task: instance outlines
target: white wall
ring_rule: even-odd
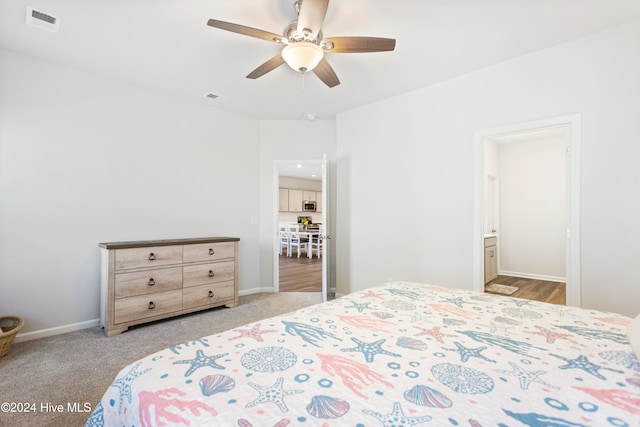
[[[387,279],[416,280],[471,290],[473,281],[474,135],[477,131],[573,113],[582,114],[581,242],[582,246],[582,306],[633,315],[640,311],[637,261],[640,245],[640,198],[633,196],[640,176],[637,160],[640,156],[640,55],[640,20],[626,25],[477,71],[436,85],[340,114],[337,119],[338,151],[338,211],[336,233],[341,238],[337,250],[337,292],[344,293],[376,285]]]
[[[222,112],[214,107],[169,98],[104,78],[5,51],[0,50],[0,242],[0,313],[23,316],[26,321],[25,332],[90,321],[99,317],[99,242],[226,235],[240,237],[239,286],[241,292],[258,287],[258,226],[250,224],[251,216],[258,216],[259,184],[259,123],[255,120]]]
[[[277,198],[278,194],[274,194],[274,162],[279,161],[305,160],[310,161],[321,160],[325,152],[328,157],[328,195],[330,204],[327,214],[330,218],[335,218],[335,203],[336,185],[335,172],[336,134],[335,121],[323,120],[308,121],[296,120],[287,120],[277,121],[260,121],[260,278],[260,282],[266,290],[272,290],[273,286],[275,238],[277,234],[277,213],[274,219],[274,212],[278,212]],[[330,264],[335,265],[335,238],[331,242],[331,248]],[[335,283],[335,270],[329,270],[329,284]],[[332,234],[333,226],[329,222],[329,234]]]
[[[566,277],[566,146],[566,140],[562,137],[550,137],[548,138],[507,143],[498,145],[499,207],[499,274],[512,276],[564,281]]]

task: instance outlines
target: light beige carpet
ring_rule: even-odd
[[[321,293],[298,292],[294,293],[270,293],[256,294],[240,297],[238,306],[233,308],[218,308],[134,327],[122,334],[107,339],[102,329],[97,327],[41,339],[13,344],[8,354],[0,360],[0,402],[3,406],[0,411],[0,426],[25,427],[37,426],[56,427],[83,426],[92,411],[118,372],[127,365],[141,358],[170,346],[241,326],[321,302]],[[5,402],[9,403],[18,412],[6,412]]]
[[[506,285],[499,284],[495,283],[493,283],[486,286],[485,289],[486,292],[496,293],[506,295],[511,295],[520,289],[517,287]]]

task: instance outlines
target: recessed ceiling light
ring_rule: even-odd
[[[301,164],[297,164],[296,166],[297,168],[301,168],[304,166]]]

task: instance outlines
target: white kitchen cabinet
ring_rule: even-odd
[[[316,194],[316,192],[314,191],[303,190],[303,200],[306,201],[317,201]]]
[[[322,213],[323,209],[322,198],[322,192],[316,192],[316,212],[321,213]]]
[[[279,191],[279,211],[283,212],[289,210],[289,191],[288,189],[280,188]]]
[[[304,193],[303,190],[299,190],[289,189],[289,197],[288,210],[292,212],[302,212],[302,205]]]

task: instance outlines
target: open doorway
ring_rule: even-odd
[[[483,292],[486,285],[497,284],[492,291],[517,297],[571,305],[580,305],[579,230],[579,159],[580,115],[569,115],[478,132],[475,139],[476,151],[474,240],[474,289]]]
[[[484,235],[485,257],[485,292],[565,305],[566,301],[566,172],[567,125],[509,134],[491,136],[484,139],[485,173]]]
[[[286,161],[276,162],[277,182],[277,192],[276,232],[275,241],[276,245],[274,269],[275,267],[275,284],[277,292],[323,292],[326,281],[326,249],[323,243],[326,216],[324,212],[326,180],[325,166],[322,161]]]

